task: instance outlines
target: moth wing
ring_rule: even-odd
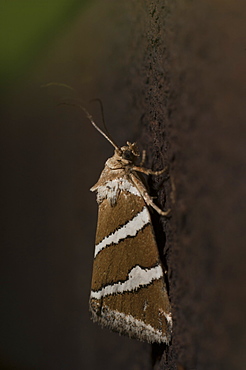
[[[170,342],[171,320],[170,305],[163,278],[163,272],[152,227],[150,215],[143,198],[133,183],[128,179],[122,178],[107,182],[104,189],[97,189],[101,194],[98,215],[98,220],[96,237],[95,256],[93,266],[90,308],[94,320],[111,329],[138,339],[150,342]]]

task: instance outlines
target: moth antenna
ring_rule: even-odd
[[[47,87],[53,86],[64,87],[73,91],[75,91],[75,89],[69,85],[68,85],[64,83],[51,82],[46,84],[41,85],[42,88]]]
[[[115,144],[113,140],[98,127],[94,121],[93,118],[87,110],[86,108],[79,104],[76,104],[63,102],[58,105],[67,105],[79,107],[82,111],[83,110],[87,117],[91,123],[96,129],[99,132],[107,139],[116,150],[120,152],[120,148]]]
[[[103,125],[105,131],[108,137],[109,139],[110,137],[111,141],[113,141],[112,137],[109,132],[107,128],[105,120],[104,111],[103,104],[100,98],[96,98],[89,101],[92,102],[96,101],[100,104],[100,108],[102,117]]]
[[[117,151],[120,151],[120,149],[109,136],[110,136],[107,131],[107,129],[105,125],[104,119],[103,118],[104,126],[106,129],[107,134],[100,129],[96,124],[93,119],[93,118],[89,113],[83,106],[79,105],[79,106],[85,113],[87,117],[90,121],[91,123],[96,129],[99,132],[106,138]]]
[[[116,150],[120,151],[120,149],[114,142],[106,126],[103,105],[101,99],[97,98],[96,99],[92,99],[90,102],[94,101],[98,101],[99,102],[102,116],[103,126],[105,130],[105,132],[102,131],[96,124],[93,119],[93,118],[85,108],[79,104],[77,105],[72,103],[68,103],[64,102],[57,105],[67,105],[76,106],[83,110],[87,117],[95,128],[98,131],[107,139]],[[49,82],[49,83],[41,85],[42,88],[46,87],[55,86],[62,87],[75,91],[75,89],[69,85],[65,84],[66,83]]]

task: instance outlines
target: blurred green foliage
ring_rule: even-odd
[[[44,52],[51,42],[79,13],[80,8],[90,0],[0,0],[0,83],[2,89],[21,77],[30,68],[42,51]]]

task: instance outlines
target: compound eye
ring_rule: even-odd
[[[133,159],[133,155],[131,151],[127,150],[125,150],[122,155],[122,158],[127,160],[132,161]]]

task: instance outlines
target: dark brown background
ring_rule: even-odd
[[[89,320],[88,301],[96,219],[96,201],[88,189],[96,182],[105,161],[112,153],[112,148],[88,123],[81,112],[72,107],[56,106],[61,100],[73,97],[86,101],[99,96],[103,101],[109,129],[119,146],[135,138],[148,153],[148,165],[156,169],[169,164],[169,180],[163,184],[152,178],[149,182],[161,205],[165,205],[172,208],[172,217],[167,221],[154,218],[161,253],[165,253],[174,319],[173,341],[169,349],[154,346],[153,360],[160,354],[160,362],[155,365],[155,369],[246,369],[245,342],[246,333],[245,258],[246,140],[245,125],[246,47],[245,2],[211,0],[191,1],[145,1],[117,3],[111,1],[92,3],[82,15],[78,15],[27,74],[8,89],[2,98],[1,117],[2,199],[1,203],[2,217],[1,302],[1,369],[151,369],[151,346],[118,335],[102,329]],[[51,81],[67,83],[75,88],[76,92],[56,87],[41,90],[39,86]],[[96,120],[100,123],[100,112],[95,103],[88,105]],[[166,242],[161,231],[163,226],[166,234]]]

